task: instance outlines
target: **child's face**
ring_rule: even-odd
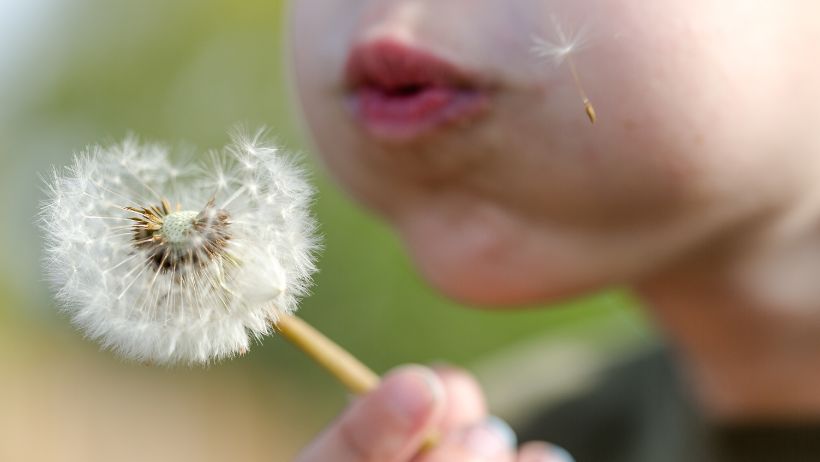
[[[795,184],[782,179],[800,175],[791,156],[802,129],[800,90],[806,70],[799,68],[806,38],[793,2],[638,0],[298,0],[293,5],[291,41],[296,86],[310,130],[330,170],[358,200],[380,213],[398,230],[424,274],[445,292],[467,301],[496,304],[541,301],[643,276],[772,206]],[[580,30],[581,46],[559,65],[532,52],[533,36],[559,43],[554,17],[569,40]],[[591,125],[571,73],[572,64],[597,113],[597,123]]]

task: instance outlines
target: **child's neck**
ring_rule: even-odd
[[[820,285],[820,257],[807,266],[798,261],[790,268],[794,251],[811,252],[819,243],[809,238],[784,245],[781,254],[768,247],[766,254],[742,259],[733,258],[730,262],[704,261],[658,275],[636,284],[638,291],[645,299],[661,329],[667,332],[683,359],[684,368],[706,413],[718,420],[820,420]],[[788,287],[783,284],[804,277],[815,284]]]

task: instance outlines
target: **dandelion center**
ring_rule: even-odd
[[[167,200],[163,200],[160,206],[142,207],[129,207],[125,209],[137,215],[131,218],[133,225],[132,245],[138,250],[146,253],[146,258],[160,271],[172,271],[181,275],[191,270],[199,269],[215,261],[220,264],[224,261],[233,262],[227,252],[227,247],[230,240],[230,214],[225,210],[216,208],[212,199],[201,211],[183,210],[179,203],[174,211]]]
[[[164,217],[159,233],[171,246],[183,246],[189,241],[191,233],[194,231],[196,219],[199,212],[195,211],[182,211],[172,213]]]

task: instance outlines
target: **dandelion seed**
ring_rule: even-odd
[[[593,125],[597,119],[597,114],[584,88],[574,60],[573,55],[586,46],[587,34],[584,28],[579,29],[572,34],[567,34],[555,15],[550,15],[557,41],[553,42],[537,36],[532,37],[533,44],[530,51],[541,59],[551,59],[554,66],[559,67],[566,61],[570,70],[574,84],[582,100],[586,115]]]
[[[46,236],[45,269],[56,291],[59,302],[86,335],[125,357],[152,363],[204,363],[246,352],[252,340],[267,334],[278,317],[294,312],[298,298],[306,292],[314,269],[315,225],[307,210],[313,193],[298,170],[274,148],[263,143],[261,131],[252,137],[235,136],[233,145],[211,156],[211,162],[196,169],[172,164],[167,149],[159,145],[141,144],[132,138],[112,147],[93,147],[76,157],[72,166],[53,173],[40,217]]]

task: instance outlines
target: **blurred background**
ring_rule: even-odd
[[[302,303],[301,315],[381,373],[405,362],[446,362],[467,367],[479,376],[488,392],[492,411],[516,423],[528,411],[591,385],[602,367],[654,344],[653,335],[628,294],[615,291],[545,309],[499,312],[478,311],[453,304],[424,286],[390,232],[343,196],[312,158],[288,89],[284,48],[285,6],[278,0],[119,0],[0,0],[0,246],[0,461],[161,461],[288,460],[345,406],[350,397],[333,380],[282,340],[270,337],[244,357],[205,369],[164,369],[123,362],[83,339],[56,309],[40,274],[40,240],[34,217],[43,194],[40,174],[69,162],[73,153],[90,143],[116,141],[132,131],[144,138],[204,149],[218,148],[228,141],[227,130],[239,123],[270,127],[284,147],[303,154],[319,189],[316,211],[326,239],[314,293]]]

